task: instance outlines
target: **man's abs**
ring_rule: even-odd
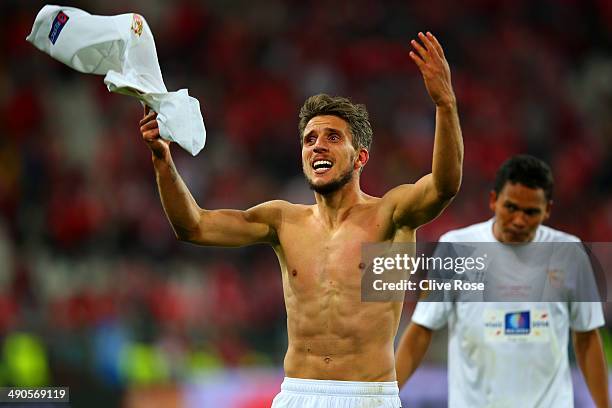
[[[293,303],[294,299],[288,299],[288,349],[285,359],[285,372],[288,377],[330,380],[359,381],[395,381],[395,372],[393,343],[401,310],[401,303],[367,303],[343,301],[341,305],[333,305],[333,301],[328,303],[329,308],[323,307],[317,313],[310,314],[311,309],[307,303],[321,303],[305,301],[301,304]]]
[[[396,381],[393,353],[393,343],[383,345],[373,344],[360,351],[350,351],[349,340],[330,340],[318,345],[314,341],[302,340],[295,340],[290,342],[284,363],[286,377],[312,379],[348,381]]]

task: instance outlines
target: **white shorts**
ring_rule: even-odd
[[[397,382],[363,382],[320,380],[285,378],[281,386],[281,392],[273,399],[272,408],[401,408],[401,404]]]

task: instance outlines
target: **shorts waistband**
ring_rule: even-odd
[[[399,389],[396,381],[388,382],[370,382],[348,381],[326,380],[305,379],[285,377],[281,387],[281,391],[292,393],[330,395],[363,396],[393,396],[397,397],[399,393]]]

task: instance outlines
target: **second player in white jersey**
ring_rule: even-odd
[[[579,302],[570,296],[562,301],[534,302],[535,298],[515,299],[511,302],[488,301],[468,302],[454,300],[452,296],[443,302],[419,302],[412,316],[412,320],[401,339],[396,352],[396,363],[399,385],[403,385],[419,365],[429,345],[433,331],[448,326],[449,336],[448,353],[449,403],[450,408],[497,407],[573,407],[573,394],[568,354],[568,345],[571,333],[577,362],[583,373],[592,397],[597,407],[609,407],[607,371],[601,340],[597,328],[604,325],[603,311],[600,302]],[[495,217],[490,220],[446,233],[440,238],[441,242],[525,244],[519,248],[538,254],[538,243],[580,243],[577,237],[542,225],[548,218],[551,210],[553,181],[550,168],[539,159],[525,155],[511,158],[499,168],[489,202]],[[524,264],[488,272],[492,275],[530,275]],[[576,268],[580,280],[593,282],[590,268]],[[508,252],[502,247],[501,254]],[[560,245],[565,250],[570,246]]]
[[[449,387],[449,407],[573,407],[573,396],[568,357],[569,330],[588,331],[604,325],[602,305],[592,302],[465,302],[419,302],[412,317],[413,322],[434,331],[448,325],[449,336],[448,353]],[[493,219],[461,229],[448,232],[440,238],[440,242],[496,242],[492,232]],[[537,230],[533,242],[579,242],[578,237],[541,225]],[[529,321],[538,326],[538,330],[529,329],[521,333],[504,330],[505,319]]]

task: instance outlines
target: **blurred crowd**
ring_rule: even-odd
[[[370,160],[362,175],[362,189],[375,196],[398,184],[414,182],[431,169],[435,109],[409,56],[408,44],[418,31],[431,30],[440,39],[451,67],[465,141],[465,171],[461,192],[442,216],[418,232],[420,241],[434,241],[445,231],[489,218],[488,194],[496,168],[510,155],[528,151],[551,164],[556,182],[551,225],[590,241],[612,241],[612,10],[609,0],[399,1],[243,1],[82,0],[62,2],[96,14],[140,13],[154,32],[162,72],[169,91],[186,87],[200,102],[208,133],[207,145],[195,159],[174,145],[173,152],[179,171],[202,208],[245,208],[273,198],[311,204],[313,197],[302,177],[296,113],[307,96],[322,92],[346,96],[368,107],[375,134]],[[34,385],[57,382],[119,388],[132,383],[178,381],[224,367],[281,364],[286,343],[285,318],[279,269],[273,250],[265,247],[230,249],[199,248],[176,241],[157,196],[150,155],[137,130],[143,108],[132,98],[108,93],[100,77],[77,73],[35,49],[24,40],[43,1],[4,0],[1,4],[0,69],[0,325],[0,385],[24,381]]]

